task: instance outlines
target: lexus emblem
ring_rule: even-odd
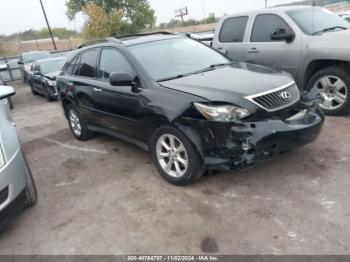
[[[281,98],[285,100],[289,100],[291,98],[291,94],[289,92],[285,91],[280,94]]]

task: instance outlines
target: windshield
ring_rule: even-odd
[[[29,54],[24,55],[24,63],[30,63],[35,61],[36,60],[52,57],[50,56],[52,55],[48,52],[43,52],[39,53],[35,53]]]
[[[59,60],[54,60],[47,62],[41,64],[41,69],[43,74],[53,73],[54,72],[61,71],[62,68],[66,60],[67,59],[63,59]]]
[[[191,74],[210,67],[215,64],[227,64],[232,62],[229,59],[201,43],[187,38],[178,38],[152,42],[131,46],[129,49],[139,62],[150,75],[153,78],[158,81],[182,75]]]
[[[338,30],[344,28],[350,28],[349,23],[334,13],[325,9],[317,7],[312,7],[310,8],[305,8],[296,10],[288,11],[287,13],[294,21],[300,28],[303,32],[309,35],[312,35],[316,33],[321,32],[326,29],[331,29]]]

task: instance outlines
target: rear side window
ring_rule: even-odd
[[[256,17],[252,31],[251,40],[251,42],[269,42],[282,41],[280,40],[272,40],[271,38],[271,34],[277,29],[284,29],[287,31],[291,31],[291,30],[287,23],[280,17],[276,15],[270,14],[263,14],[265,15],[260,15]]]
[[[81,54],[79,63],[77,63],[77,65],[74,71],[74,74],[77,75],[90,78],[94,78],[94,73],[96,66],[96,62],[97,60],[98,50],[96,49],[92,50],[90,50],[85,52]]]
[[[101,54],[98,73],[98,78],[101,79],[108,79],[111,73],[116,72],[124,72],[129,73],[132,75],[133,70],[130,64],[122,54],[118,51],[114,49],[108,48],[104,48],[106,49],[102,49]]]
[[[242,17],[237,17],[229,18],[225,20],[222,26],[219,37],[220,42],[228,43],[229,42],[237,43],[238,42],[243,42],[246,27],[248,19],[248,18],[249,17],[246,16]]]

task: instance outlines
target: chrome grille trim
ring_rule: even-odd
[[[300,93],[296,84],[293,80],[292,82],[277,88],[256,94],[244,97],[248,100],[252,102],[265,110],[269,112],[277,111],[288,107],[294,104],[300,100]],[[282,99],[281,92],[288,91],[291,96],[289,100]]]

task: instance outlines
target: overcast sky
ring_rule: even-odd
[[[183,7],[188,6],[189,14],[185,19],[193,18],[200,19],[209,13],[214,12],[217,17],[227,13],[233,13],[248,10],[256,9],[264,7],[265,0],[175,0],[148,0],[155,11],[157,18],[157,23],[166,22],[174,17],[174,10]],[[39,29],[46,26],[44,18],[41,9],[39,0],[1,0],[0,13],[0,34],[9,34],[30,29]],[[75,21],[69,21],[65,14],[66,10],[65,4],[65,0],[43,0],[50,23],[52,27],[66,27],[72,29],[76,27],[79,31],[83,23],[83,19],[80,15]],[[269,5],[274,5],[282,3],[292,2],[292,0],[269,0]]]

